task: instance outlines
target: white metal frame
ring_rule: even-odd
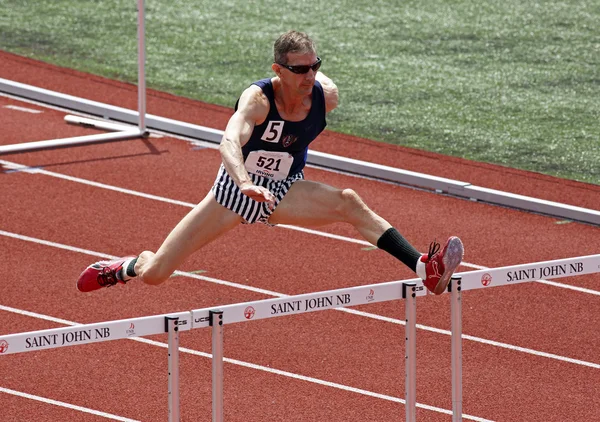
[[[452,378],[452,403],[453,415],[452,422],[462,422],[462,308],[461,285],[461,277],[453,277],[450,282],[448,287],[451,295],[451,356]]]
[[[148,136],[145,122],[146,108],[145,51],[145,9],[144,0],[138,0],[138,17],[137,21],[138,43],[138,111],[136,117],[138,128],[136,129],[123,127],[119,128],[115,126],[109,127],[97,125],[92,126],[116,132],[83,136],[48,140],[15,144],[0,146],[0,155],[4,155],[37,151],[51,149],[63,148],[120,141]],[[72,119],[71,123],[75,123]]]
[[[180,416],[179,371],[179,317],[165,317],[165,331],[168,332],[168,376],[169,418],[169,422],[180,422]]]
[[[209,322],[212,329],[212,422],[223,422],[223,360],[224,356],[223,351],[223,311],[219,310],[211,310],[209,313]]]
[[[402,286],[402,295],[405,302],[405,314],[406,316],[405,337],[405,422],[416,422],[416,326],[416,283],[404,283]]]

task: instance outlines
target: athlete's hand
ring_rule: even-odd
[[[273,210],[275,203],[275,198],[273,194],[267,189],[263,187],[248,183],[240,186],[240,191],[247,196],[254,200],[258,202],[267,202],[269,209]]]

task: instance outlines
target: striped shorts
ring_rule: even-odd
[[[217,202],[226,208],[231,210],[242,217],[245,224],[252,224],[258,222],[269,224],[268,219],[279,203],[284,197],[292,185],[295,181],[304,179],[304,173],[301,171],[282,180],[278,181],[253,174],[249,174],[253,183],[258,186],[262,186],[269,190],[275,197],[275,202],[273,210],[269,209],[267,203],[263,202],[258,202],[243,194],[221,164],[217,177],[211,190]]]

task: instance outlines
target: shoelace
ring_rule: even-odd
[[[437,242],[435,241],[430,243],[429,248],[427,261],[429,262],[435,254],[439,251],[440,247],[440,244]]]
[[[114,285],[118,283],[118,279],[116,275],[116,271],[112,270],[108,266],[103,268],[98,274],[97,279],[98,284],[103,287],[109,287]]]

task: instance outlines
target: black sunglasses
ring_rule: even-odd
[[[317,72],[321,66],[322,62],[320,57],[317,57],[317,61],[314,64],[310,65],[296,65],[294,66],[286,65],[278,63],[277,64],[287,69],[296,74],[306,74],[311,69],[315,72]]]

